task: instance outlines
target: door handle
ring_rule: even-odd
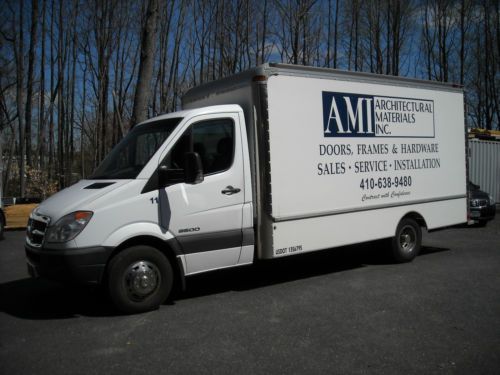
[[[230,195],[235,194],[241,191],[241,189],[232,187],[231,185],[230,185],[225,188],[225,189],[220,192],[225,195]]]

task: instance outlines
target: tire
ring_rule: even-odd
[[[392,238],[391,242],[392,258],[398,263],[410,262],[419,254],[421,247],[422,234],[421,229],[417,222],[414,219],[406,218],[400,221],[396,230],[396,235]]]
[[[173,270],[169,260],[160,251],[155,248],[147,246],[134,246],[124,250],[111,259],[108,269],[107,280],[108,292],[113,303],[119,311],[130,314],[144,312],[156,309],[167,299],[172,289],[173,283]]]

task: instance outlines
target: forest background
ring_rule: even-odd
[[[465,87],[467,122],[469,128],[498,129],[500,122],[500,23],[499,1],[492,0],[162,0],[2,0],[0,10],[0,184],[5,196],[32,196],[42,198],[89,175],[109,151],[138,121],[180,108],[180,97],[191,87],[270,61],[369,72],[461,84]]]

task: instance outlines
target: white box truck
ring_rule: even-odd
[[[185,286],[185,277],[203,272],[249,264],[261,259],[269,259],[387,238],[396,262],[410,261],[418,254],[421,243],[421,227],[432,230],[467,222],[466,167],[463,90],[451,85],[403,78],[279,64],[266,64],[251,70],[192,89],[183,98],[183,110],[150,119],[134,127],[103,161],[92,176],[50,197],[34,210],[29,221],[25,248],[30,275],[106,285],[113,303],[123,312],[140,312],[158,307],[169,296],[174,284]]]

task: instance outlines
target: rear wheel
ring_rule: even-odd
[[[399,263],[412,261],[418,254],[420,250],[422,237],[421,228],[415,220],[406,217],[405,219],[401,220],[397,228],[395,237],[392,238],[391,243],[392,255],[394,260]]]
[[[171,292],[173,283],[173,269],[168,259],[158,250],[152,247],[146,246],[135,246],[124,250],[115,256],[110,262],[108,270],[108,291],[111,299],[117,309],[125,313],[137,313],[157,309],[161,303],[165,301]]]

